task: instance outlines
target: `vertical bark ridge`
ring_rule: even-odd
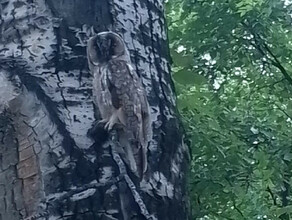
[[[187,219],[187,211],[185,210],[187,199],[185,192],[185,174],[187,167],[187,160],[188,150],[183,143],[182,136],[180,130],[180,123],[176,116],[177,112],[175,105],[175,97],[173,93],[173,84],[170,77],[169,52],[167,46],[167,38],[165,28],[165,24],[163,6],[163,2],[156,0],[129,0],[119,1],[111,0],[111,9],[113,16],[113,29],[123,35],[123,36],[131,54],[132,61],[135,65],[138,73],[143,79],[143,83],[147,90],[150,104],[152,109],[153,133],[156,134],[150,148],[150,166],[152,174],[149,180],[144,180],[140,186],[145,195],[145,200],[149,206],[150,212],[155,213],[158,219]],[[154,193],[162,199],[159,201],[147,196]],[[176,201],[185,201],[178,207]],[[173,212],[174,208],[178,212]],[[185,216],[180,215],[184,212]]]

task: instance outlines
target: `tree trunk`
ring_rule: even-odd
[[[170,76],[169,55],[162,0],[74,0],[0,0],[0,163],[0,220],[37,219],[172,219],[180,220],[188,219],[188,199],[186,195],[186,176],[188,161],[188,149],[183,143],[183,133],[178,119],[172,82]],[[129,170],[116,149],[115,135],[101,131],[94,141],[86,135],[94,121],[93,106],[91,96],[92,78],[88,70],[86,56],[86,42],[93,33],[112,29],[124,38],[130,52],[132,61],[146,88],[151,109],[152,124],[154,136],[149,148],[148,159],[149,172],[147,177],[140,181]]]

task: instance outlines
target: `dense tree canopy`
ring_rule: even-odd
[[[190,185],[193,219],[290,219],[292,215],[292,198],[291,194],[292,174],[292,54],[292,23],[291,15],[292,5],[289,1],[275,0],[168,0],[167,5],[167,14],[171,52],[173,61],[172,67],[178,98],[178,103],[192,148],[192,160],[190,176]]]

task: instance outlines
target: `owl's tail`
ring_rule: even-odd
[[[120,134],[120,138],[121,136],[120,142],[124,149],[126,162],[128,163],[128,165],[133,173],[141,179],[146,172],[148,167],[147,155],[148,149],[148,145],[152,137],[152,133],[151,122],[150,117],[148,112],[142,112],[141,116],[138,120],[134,117],[129,117],[127,118],[135,119],[134,122],[129,120],[129,126],[125,126],[122,133],[124,134]]]
[[[131,158],[130,161],[132,171],[140,178],[142,178],[144,173],[147,171],[148,164],[147,159],[147,146],[143,146],[138,140],[129,140],[130,144],[130,146],[128,150],[128,158]]]
[[[128,166],[129,168],[137,177],[142,178],[144,171],[146,165],[146,171],[147,169],[147,162],[145,159],[144,153],[142,149],[143,149],[140,145],[139,141],[137,141],[131,133],[130,131],[124,131],[124,130],[119,133],[119,142],[122,148],[123,148],[124,156],[123,155],[124,160]]]

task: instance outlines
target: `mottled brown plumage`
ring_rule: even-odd
[[[100,112],[102,118],[101,122],[105,123],[105,128],[109,130],[113,128],[117,123],[123,126],[121,137],[124,139],[120,141],[127,157],[131,170],[136,173],[141,174],[147,170],[147,147],[152,135],[149,105],[147,100],[146,93],[142,85],[141,80],[131,65],[129,55],[123,40],[120,36],[112,32],[102,32],[91,38],[88,42],[87,52],[90,71],[94,75],[93,86],[93,92],[94,102]]]

